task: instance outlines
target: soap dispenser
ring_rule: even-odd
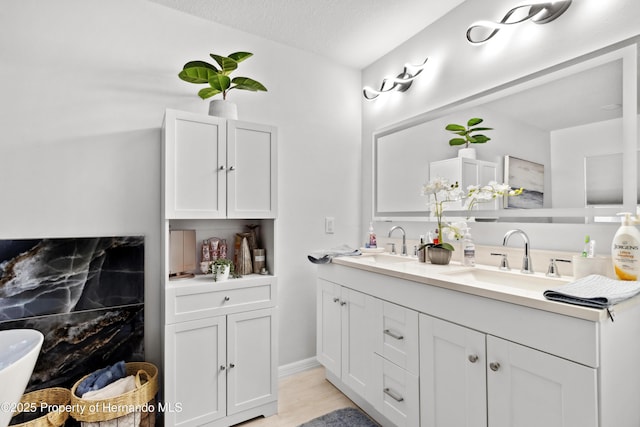
[[[621,280],[637,280],[640,272],[640,233],[634,225],[638,223],[636,217],[632,217],[631,213],[626,212],[624,213],[619,213],[622,217],[621,225],[614,236],[611,249],[611,254],[614,271],[617,278]]]

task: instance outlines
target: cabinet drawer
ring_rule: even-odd
[[[375,352],[402,368],[407,370],[417,375],[419,370],[418,312],[386,301],[378,300],[375,311]]]
[[[275,278],[271,277],[269,281],[264,278],[251,280],[249,283],[226,285],[221,286],[216,284],[173,286],[167,290],[166,315],[166,323],[168,324],[226,314],[275,306],[276,297]],[[235,279],[228,283],[236,283]]]
[[[419,393],[418,376],[411,373],[390,362],[379,355],[374,354],[374,362],[372,386],[372,396],[375,409],[381,413],[398,427],[419,427]]]

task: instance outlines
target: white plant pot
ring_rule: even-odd
[[[225,281],[229,279],[230,273],[230,266],[224,266],[224,268],[220,268],[217,273],[215,281],[218,282]]]
[[[474,148],[460,148],[458,152],[458,157],[465,158],[476,159],[476,149]]]
[[[238,119],[237,106],[235,103],[229,101],[223,100],[212,100],[209,104],[209,115],[223,118],[236,120]]]

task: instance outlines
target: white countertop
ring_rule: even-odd
[[[559,278],[546,277],[543,273],[524,274],[515,269],[508,271],[500,271],[494,266],[477,265],[473,267],[464,266],[457,262],[452,262],[448,265],[437,265],[420,262],[415,258],[384,254],[384,261],[376,262],[376,254],[364,254],[359,256],[334,257],[332,262],[336,264],[452,290],[525,306],[592,321],[600,321],[608,318],[607,311],[547,300],[544,296],[543,292],[573,281],[573,276],[563,276]],[[628,306],[639,302],[640,298],[636,297],[614,306],[614,312],[619,312]]]

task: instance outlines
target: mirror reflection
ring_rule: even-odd
[[[374,217],[378,219],[397,218],[423,218],[428,216],[426,200],[420,194],[421,185],[435,176],[445,177],[451,181],[460,181],[464,188],[470,184],[485,184],[491,180],[509,183],[513,188],[525,187],[523,196],[483,206],[473,215],[477,220],[508,221],[588,222],[613,215],[625,204],[632,204],[634,211],[639,197],[623,202],[623,187],[632,181],[633,194],[638,193],[638,176],[636,172],[637,138],[632,146],[634,163],[623,161],[630,144],[625,144],[625,123],[636,123],[637,105],[633,106],[633,120],[623,114],[624,56],[628,51],[588,59],[518,83],[399,124],[374,134]],[[477,126],[493,128],[482,132],[492,139],[485,143],[468,145],[475,150],[475,154],[466,153],[465,146],[450,146],[449,141],[454,135],[444,128],[451,123],[464,124],[474,116],[485,120]],[[634,72],[632,88],[637,91],[637,73]]]

